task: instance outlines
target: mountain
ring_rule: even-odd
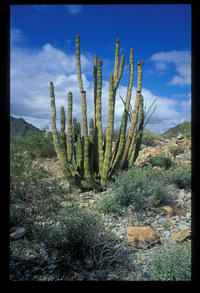
[[[188,121],[184,120],[183,122],[177,125],[176,126],[169,129],[160,135],[163,136],[165,138],[175,137],[179,135],[177,134],[181,134],[185,136],[191,135],[191,121]]]
[[[41,130],[31,124],[30,124],[27,122],[22,118],[15,118],[11,116],[10,117],[10,132],[19,137],[25,137],[27,131],[32,130],[37,132],[41,132]]]

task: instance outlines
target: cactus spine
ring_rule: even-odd
[[[61,108],[61,130],[59,138],[56,126],[56,115],[54,89],[52,81],[50,84],[52,130],[55,150],[59,159],[61,160],[63,167],[63,171],[70,183],[74,185],[92,188],[96,188],[98,183],[102,187],[106,186],[107,181],[114,171],[132,166],[137,158],[140,148],[144,125],[143,100],[141,93],[142,70],[143,62],[138,62],[137,85],[137,90],[134,109],[130,115],[130,103],[131,99],[134,69],[133,64],[133,49],[130,50],[130,59],[129,64],[130,68],[129,83],[127,88],[126,101],[124,101],[124,109],[121,122],[120,133],[116,141],[113,141],[114,129],[114,118],[116,94],[123,72],[125,57],[119,54],[120,50],[120,46],[119,39],[116,40],[115,56],[114,63],[114,73],[110,75],[109,90],[109,94],[108,115],[106,133],[103,139],[102,122],[102,60],[95,55],[94,58],[94,119],[90,119],[89,130],[88,134],[87,114],[86,93],[83,86],[80,56],[80,38],[78,34],[76,37],[76,65],[79,89],[81,94],[81,125],[74,117],[72,125],[72,103],[73,97],[71,92],[68,93],[68,106],[67,129],[65,136],[65,113],[63,105]],[[127,133],[127,127],[128,115],[130,118],[130,126]],[[79,173],[74,175],[77,171]]]

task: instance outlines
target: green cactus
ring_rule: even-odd
[[[103,140],[102,123],[101,104],[102,85],[102,74],[101,69],[102,63],[100,59],[98,59],[97,70],[97,88],[96,107],[96,130],[95,128],[96,133],[95,138],[96,138],[96,142],[97,162],[97,171],[101,176],[101,173],[103,165]]]
[[[135,129],[135,128],[137,124],[139,107],[141,95],[141,88],[142,72],[143,60],[142,62],[138,62],[138,67],[137,86],[137,90],[135,102],[134,109],[133,113],[132,118],[128,132],[122,157],[119,165],[120,169],[122,169],[126,166],[127,162],[127,158],[129,150]]]
[[[100,182],[102,186],[105,186],[108,176],[110,167],[112,152],[112,146],[114,127],[114,106],[115,102],[114,87],[114,79],[113,75],[110,75],[109,95],[108,117],[107,126],[106,141],[106,145],[104,158],[103,167],[102,171],[101,182]]]
[[[68,108],[67,131],[67,137],[65,134],[65,114],[64,107],[61,107],[61,129],[59,138],[56,126],[56,114],[54,90],[53,83],[50,83],[51,111],[52,130],[55,150],[59,159],[62,163],[64,173],[70,184],[85,188],[97,188],[97,186],[105,187],[109,178],[112,174],[124,168],[132,166],[137,158],[140,148],[144,125],[143,100],[141,93],[142,70],[143,62],[138,62],[137,85],[137,89],[134,110],[130,112],[130,104],[132,92],[133,76],[134,71],[133,62],[133,49],[130,50],[130,59],[129,64],[130,68],[129,83],[127,88],[126,101],[124,101],[124,108],[119,135],[116,141],[113,141],[114,133],[114,118],[116,94],[123,72],[125,56],[123,55],[119,56],[120,46],[119,39],[116,40],[114,67],[114,73],[110,75],[108,114],[106,133],[103,137],[102,124],[102,61],[95,54],[94,59],[94,119],[90,119],[89,130],[88,134],[86,93],[83,86],[81,69],[80,54],[80,39],[78,34],[76,37],[76,62],[78,81],[81,97],[81,125],[74,116],[72,125],[72,102],[73,97],[71,92],[68,93]],[[131,119],[129,128],[127,132],[127,122],[130,114]]]
[[[139,124],[136,137],[136,142],[132,148],[133,148],[130,153],[130,160],[129,158],[128,163],[129,167],[131,167],[134,163],[136,160],[138,156],[141,145],[143,133],[144,125],[144,119],[143,102],[143,96],[141,95],[140,103],[139,118]]]
[[[55,151],[59,159],[61,158],[61,154],[59,142],[57,130],[56,125],[56,111],[55,102],[54,87],[53,82],[50,82],[50,89],[51,105],[51,120],[52,130],[54,145]]]
[[[72,92],[69,92],[68,95],[68,109],[67,126],[67,154],[68,162],[71,162],[72,160]]]

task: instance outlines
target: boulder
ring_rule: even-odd
[[[171,241],[169,242],[181,242],[183,241],[190,236],[191,233],[189,229],[184,229],[178,232],[174,231],[172,235],[169,240]]]
[[[127,243],[130,245],[132,245],[138,248],[146,249],[151,246],[159,242],[160,240],[159,238],[152,229],[150,226],[145,227],[131,226],[126,228],[127,234]]]
[[[26,229],[24,228],[16,227],[16,228],[12,233],[11,231],[10,238],[16,240],[22,237],[26,234]]]

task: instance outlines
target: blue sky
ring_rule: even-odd
[[[55,89],[58,123],[59,130],[59,109],[61,105],[67,106],[67,94],[70,89],[73,93],[73,114],[80,121],[81,110],[80,105],[80,96],[76,74],[75,45],[76,34],[80,34],[81,60],[84,87],[87,93],[87,111],[90,119],[93,115],[93,59],[95,54],[102,59],[103,87],[102,101],[103,123],[106,126],[108,99],[109,74],[113,73],[114,63],[115,44],[116,38],[120,38],[120,54],[125,54],[125,62],[124,71],[116,97],[115,123],[116,129],[120,124],[123,106],[119,96],[125,97],[129,78],[129,49],[134,48],[134,76],[132,100],[132,106],[134,105],[136,81],[137,77],[137,61],[144,60],[142,83],[142,93],[148,108],[156,97],[157,108],[148,126],[153,131],[160,133],[181,122],[185,119],[191,119],[191,5],[176,4],[170,5],[166,4],[158,5],[153,5],[11,5],[10,21],[11,35],[11,44],[10,53],[11,57],[10,78],[10,103],[11,115],[15,117],[21,117],[40,128],[50,124],[50,109],[49,82],[53,80]]]

